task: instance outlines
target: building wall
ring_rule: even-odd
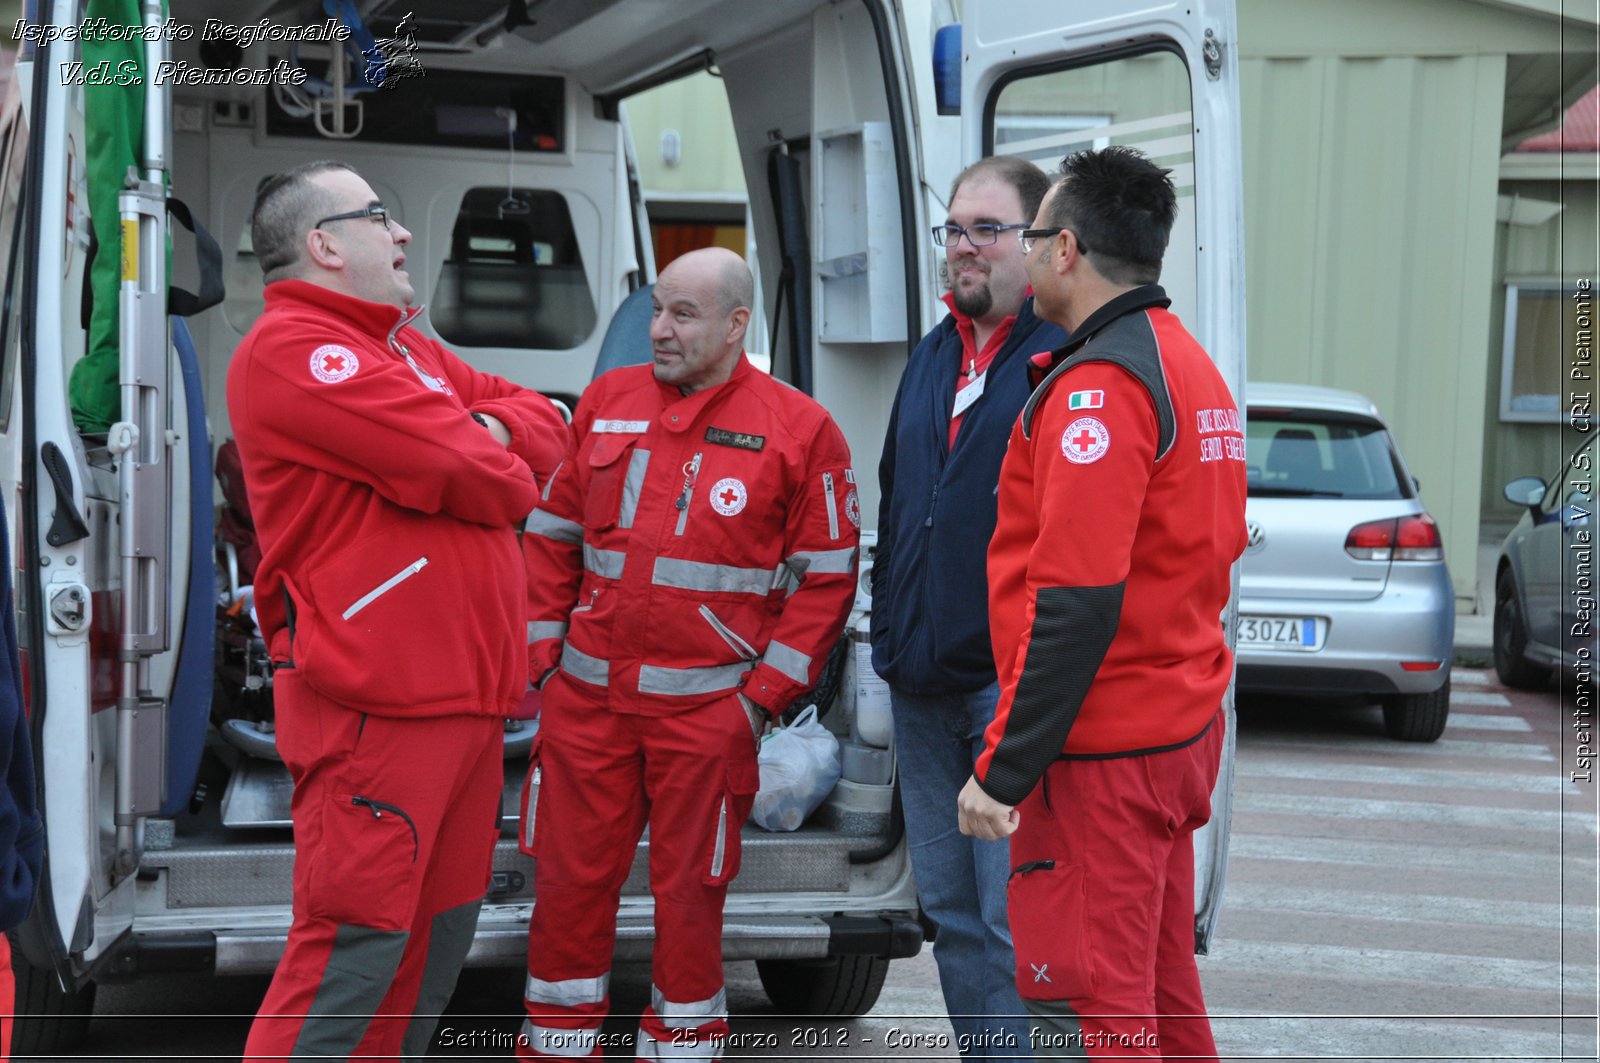
[[[1307,0],[1240,0],[1238,8],[1244,124],[1248,343],[1251,378],[1348,387],[1370,396],[1385,414],[1442,531],[1459,601],[1469,605],[1475,597],[1490,336],[1496,312],[1495,214],[1508,54],[1559,51],[1560,35],[1549,23],[1525,12],[1456,0],[1348,0],[1334,5]]]
[[[1557,280],[1570,292],[1579,278],[1587,278],[1591,285],[1600,280],[1595,274],[1600,261],[1600,189],[1595,182],[1595,155],[1589,155],[1583,163],[1567,168],[1572,180],[1503,180],[1501,192],[1563,205],[1563,211],[1539,226],[1497,224],[1497,267],[1490,295],[1491,316],[1486,355],[1486,400],[1483,427],[1486,444],[1482,463],[1481,504],[1482,519],[1493,527],[1517,520],[1523,510],[1505,500],[1502,487],[1514,477],[1533,475],[1548,480],[1581,437],[1570,425],[1502,422],[1499,415],[1505,310],[1505,281]],[[1600,380],[1578,384],[1563,380],[1552,382],[1552,387],[1585,392],[1593,399],[1600,388]]]

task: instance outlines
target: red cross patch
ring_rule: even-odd
[[[1081,417],[1069,424],[1062,437],[1061,448],[1064,455],[1068,460],[1078,464],[1085,464],[1097,461],[1108,452],[1110,440],[1109,432],[1103,422],[1094,417]]]
[[[739,514],[748,503],[748,493],[744,484],[738,479],[730,477],[719,480],[711,489],[709,500],[714,510],[721,515],[730,517]]]
[[[334,344],[320,346],[313,351],[310,358],[310,371],[317,380],[326,383],[337,383],[355,375],[360,364],[355,353],[346,347]]]

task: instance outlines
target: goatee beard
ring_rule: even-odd
[[[959,285],[953,289],[955,307],[968,318],[981,318],[989,312],[993,305],[993,296],[990,287],[986,282],[964,291]]]

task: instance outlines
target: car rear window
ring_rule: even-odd
[[[1410,484],[1405,483],[1388,433],[1381,425],[1365,419],[1348,419],[1303,411],[1263,411],[1250,409],[1246,424],[1248,492],[1251,497],[1317,497],[1363,499],[1396,499],[1411,496]]]

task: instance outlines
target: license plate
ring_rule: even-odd
[[[1236,645],[1261,647],[1308,652],[1318,649],[1317,624],[1315,618],[1303,617],[1259,616],[1239,616]]]

